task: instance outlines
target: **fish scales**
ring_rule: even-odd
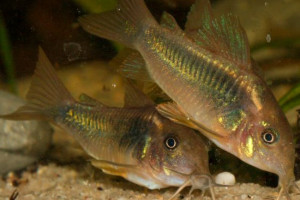
[[[294,174],[293,170],[295,153],[295,145],[293,141],[293,134],[285,116],[278,104],[274,96],[261,76],[255,62],[251,59],[247,36],[237,17],[231,14],[225,14],[215,18],[208,0],[196,0],[188,15],[185,30],[181,30],[176,21],[170,14],[163,13],[161,24],[157,23],[147,8],[143,0],[119,0],[119,6],[116,10],[80,17],[79,22],[84,29],[92,34],[122,43],[139,52],[136,56],[141,56],[138,68],[131,70],[133,74],[141,74],[141,66],[146,68],[150,76],[175,103],[168,103],[164,105],[158,105],[157,108],[161,114],[176,122],[199,130],[220,147],[248,163],[259,168],[279,175],[279,184],[281,188],[278,199],[283,193],[287,193],[289,186],[294,183]],[[128,70],[131,62],[127,60],[123,66]],[[126,33],[128,23],[134,32]]]
[[[184,187],[192,185],[194,189],[203,189],[210,188],[211,193],[214,200],[214,193],[212,189],[213,185],[208,166],[208,154],[206,145],[200,136],[192,129],[175,123],[164,117],[156,110],[154,102],[146,96],[129,82],[125,86],[124,108],[109,107],[96,100],[84,94],[80,95],[80,101],[75,100],[56,75],[53,67],[41,48],[39,54],[39,59],[27,97],[28,102],[13,113],[5,115],[0,115],[0,118],[19,120],[48,120],[58,125],[64,130],[68,132],[79,142],[82,147],[92,158],[92,165],[101,169],[108,174],[121,176],[135,183],[151,189],[156,189],[174,186],[180,187],[174,195],[181,191]]]
[[[158,73],[153,71],[153,78],[159,82],[162,82],[165,76],[161,75],[160,71],[166,71],[166,73],[175,73],[176,76],[184,78],[186,80],[186,84],[178,87],[186,88],[190,85],[197,85],[203,92],[211,94],[209,96],[220,102],[220,98],[225,102],[231,103],[234,101],[238,101],[237,96],[237,90],[243,91],[245,88],[240,84],[236,84],[230,89],[226,90],[226,86],[232,85],[231,83],[235,81],[237,76],[234,72],[240,70],[229,64],[220,64],[222,62],[207,58],[209,57],[203,55],[209,52],[200,53],[203,52],[198,47],[188,48],[195,45],[185,42],[183,45],[182,42],[178,44],[171,40],[169,34],[164,34],[158,31],[157,32],[153,31],[144,31],[150,34],[146,40],[148,45],[150,45],[149,49],[152,49],[150,57],[160,57],[160,62],[156,65],[161,68],[157,69]],[[170,90],[163,87],[173,86],[172,83],[161,84],[161,86],[166,92]],[[221,83],[215,76],[218,75],[224,79]],[[225,88],[219,90],[220,89],[214,85],[221,85]],[[187,95],[192,93],[186,90]],[[169,82],[174,81],[176,84],[176,80],[173,79]],[[247,95],[245,90],[243,96]],[[156,78],[155,74],[159,74]],[[223,106],[219,104],[215,106]],[[172,97],[173,94],[168,94]],[[224,91],[221,93],[218,91]],[[239,86],[242,88],[237,88]],[[180,96],[185,96],[184,94]]]
[[[119,151],[129,151],[134,149],[133,156],[134,154],[136,159],[140,159],[140,151],[145,142],[148,129],[146,128],[152,125],[150,123],[155,113],[153,109],[150,109],[151,112],[140,112],[140,109],[122,109],[124,110],[105,108],[98,108],[95,112],[93,107],[79,104],[75,104],[74,106],[68,106],[59,108],[61,116],[56,116],[57,120],[56,122],[73,134],[77,139],[85,144],[89,144],[86,150],[90,153],[100,145],[101,146],[107,144],[115,144],[119,149]],[[102,157],[97,155],[93,153],[95,157]]]

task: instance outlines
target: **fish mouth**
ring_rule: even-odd
[[[187,177],[187,179],[177,190],[168,200],[172,200],[173,199],[186,187],[191,186],[191,187],[190,191],[188,195],[191,195],[194,190],[199,189],[202,191],[202,195],[204,195],[204,191],[207,189],[209,189],[211,194],[212,199],[215,200],[215,193],[213,188],[215,184],[210,174],[208,174],[193,172],[189,174],[184,173],[176,171],[177,170],[167,169],[174,173],[178,174],[182,176]]]
[[[291,198],[289,194],[289,189],[292,187],[294,187],[298,189],[299,192],[300,190],[300,189],[296,183],[295,181],[295,177],[293,173],[293,170],[289,170],[286,172],[287,171],[283,171],[286,173],[281,173],[279,176],[279,186],[280,190],[277,198],[275,199],[278,200],[283,196],[286,196],[287,200],[291,200]]]
[[[279,191],[279,193],[276,199],[276,200],[280,200],[282,196],[285,196],[287,200],[291,200],[291,198],[289,194],[289,189],[292,187],[296,188],[300,193],[300,189],[296,183],[296,181],[294,180],[290,180],[292,181],[288,182],[288,184],[284,185],[283,186],[281,182],[280,184],[280,188],[281,187]]]

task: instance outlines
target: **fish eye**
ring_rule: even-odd
[[[262,133],[262,137],[263,141],[267,144],[271,144],[275,143],[278,139],[278,135],[276,134],[275,130],[271,129],[272,128],[269,128],[265,129]]]
[[[170,150],[172,150],[176,148],[178,144],[177,139],[175,137],[171,136],[169,138],[168,136],[165,140],[165,146]]]

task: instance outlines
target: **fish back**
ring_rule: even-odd
[[[152,127],[152,112],[146,109],[134,108],[109,108],[111,107],[95,108],[80,104],[74,104],[76,105],[64,108],[63,109],[61,116],[59,120],[59,124],[69,131],[77,140],[89,155],[98,160],[106,160],[112,162],[127,164],[131,164],[136,163],[140,156],[141,151],[149,135],[149,131]],[[154,111],[153,107],[151,110]]]

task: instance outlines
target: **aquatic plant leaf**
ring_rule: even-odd
[[[99,13],[104,11],[111,10],[116,7],[117,1],[115,0],[74,0],[74,2],[78,4],[88,12],[91,13]]]
[[[0,12],[0,53],[3,61],[8,81],[7,79],[11,91],[16,94],[17,92],[17,88],[15,78],[15,72],[13,59],[10,41],[9,38],[5,25],[4,21]]]
[[[300,83],[299,83],[295,86],[288,92],[279,100],[279,103],[284,112],[285,112],[299,105],[300,105]]]

